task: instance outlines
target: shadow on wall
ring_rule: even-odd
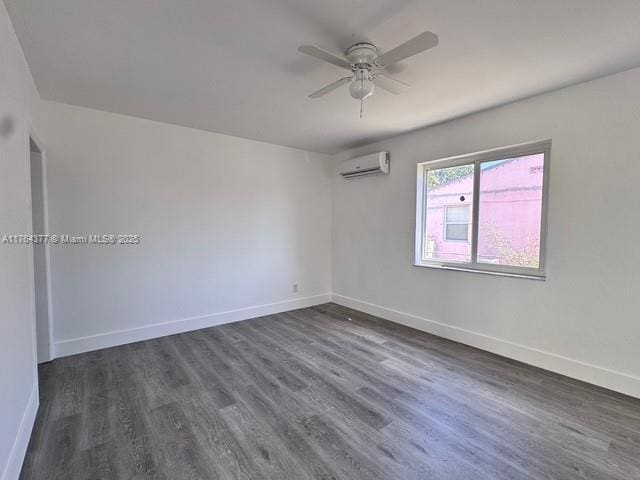
[[[15,122],[12,116],[6,115],[0,119],[0,138],[5,139],[9,139],[12,135],[15,129]]]

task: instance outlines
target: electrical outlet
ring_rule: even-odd
[[[293,293],[297,293],[298,291],[298,284],[296,283],[292,285],[292,289]]]

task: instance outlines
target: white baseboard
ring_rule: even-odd
[[[627,374],[541,350],[435,321],[335,293],[332,293],[332,301],[335,303],[442,337],[452,340],[554,372],[628,395],[640,398],[640,378],[633,375]]]
[[[37,413],[39,404],[39,398],[37,378],[33,385],[31,393],[22,417],[18,431],[2,476],[2,480],[17,480],[20,474],[30,439]]]
[[[317,295],[267,304],[167,322],[129,329],[110,332],[89,336],[55,342],[55,357],[61,357],[130,343],[229,323],[311,306],[329,302],[331,297],[330,293]]]

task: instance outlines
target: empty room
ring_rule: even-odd
[[[640,480],[640,2],[636,0],[1,0],[0,19],[0,480]]]

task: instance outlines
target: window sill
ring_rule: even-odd
[[[541,281],[546,281],[546,275],[542,274],[534,274],[510,272],[495,271],[495,270],[478,269],[469,267],[461,267],[450,265],[434,264],[414,263],[414,266],[443,270],[481,274],[518,278]]]

